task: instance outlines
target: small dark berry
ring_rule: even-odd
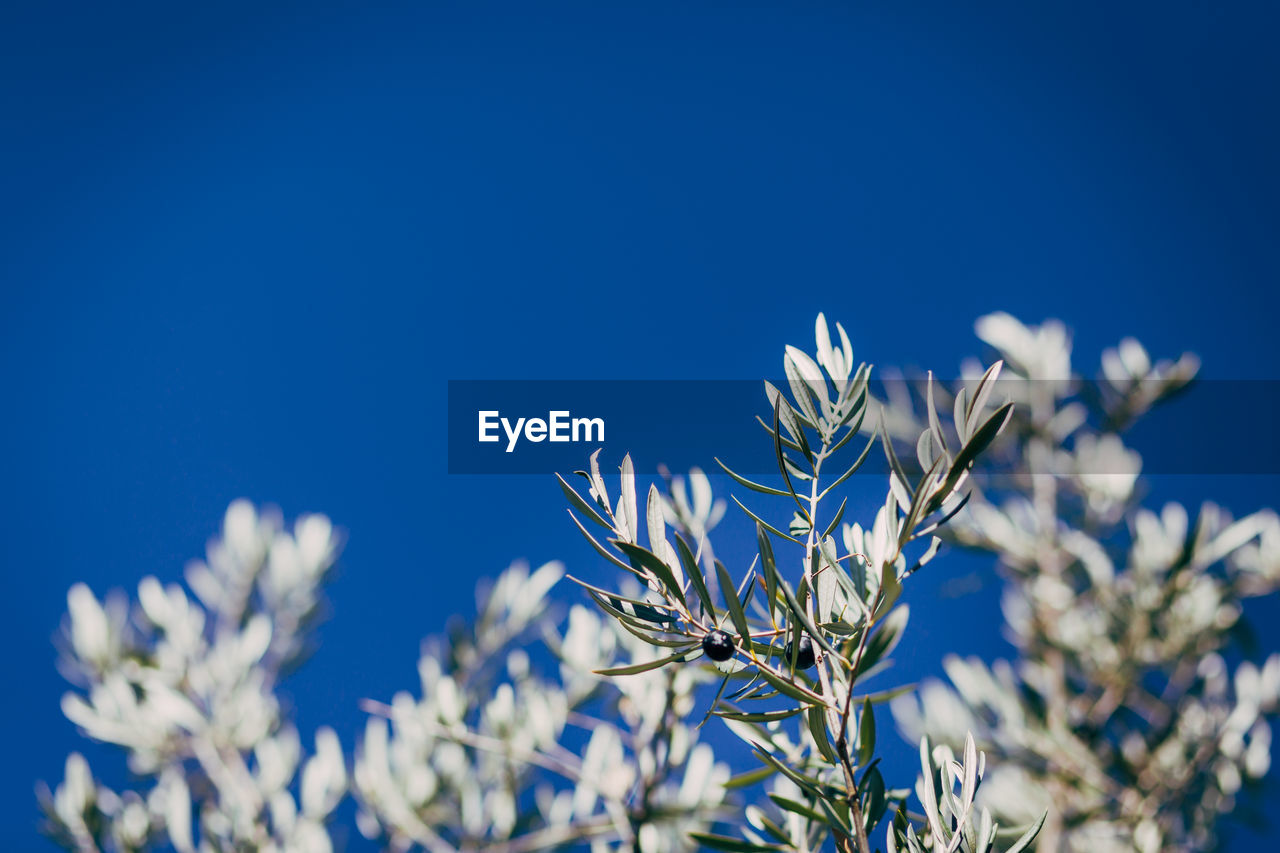
[[[721,630],[717,629],[706,634],[703,638],[701,644],[703,650],[710,659],[717,662],[724,662],[733,656],[734,650],[734,644],[729,634]]]
[[[796,669],[803,670],[811,668],[815,662],[815,657],[813,645],[811,638],[807,636],[802,636],[799,642],[799,646],[795,665]],[[786,659],[788,662],[792,659],[793,649],[792,643],[788,643],[785,652]]]

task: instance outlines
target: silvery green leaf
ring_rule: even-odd
[[[994,844],[996,827],[988,808],[981,809],[980,821],[975,846],[976,853],[988,853]]]
[[[898,506],[904,513],[909,511],[912,505],[912,498],[905,481],[899,478],[896,472],[891,471],[889,477],[890,489]]]
[[[817,400],[825,415],[829,418],[831,412],[827,386],[821,370],[815,362],[806,354],[797,348],[788,346],[786,350],[788,360],[793,362],[800,375],[812,394]],[[814,419],[814,426],[818,421]]]
[[[847,806],[837,801],[833,801],[821,796],[817,801],[829,824],[834,829],[838,828],[840,832],[846,836],[851,836],[853,832],[849,817]]]
[[[689,832],[689,837],[706,847],[718,850],[731,851],[731,853],[769,853],[769,851],[783,851],[787,848],[766,844],[760,844],[730,837],[698,831]]]
[[[770,753],[763,745],[757,742],[752,742],[754,754],[763,762],[779,772],[816,799],[821,798],[823,786],[822,782],[796,770]]]
[[[807,536],[810,530],[810,526],[806,518],[798,512],[795,512],[789,524],[788,531],[792,537],[799,538]]]
[[[582,534],[599,554],[611,563],[625,571],[631,572],[635,573],[635,569],[624,562],[606,548],[589,532],[578,518],[570,511],[569,516]]]
[[[655,484],[651,484],[647,498],[646,513],[646,520],[647,530],[651,551],[662,558],[664,549],[667,544],[662,504],[662,498]]]
[[[768,422],[756,414],[755,419],[772,440],[777,439],[782,444],[784,448],[798,452],[802,452],[800,445],[785,435],[777,435]]]
[[[743,648],[750,648],[750,630],[743,606],[727,570],[721,562],[717,560],[715,566],[722,595],[734,626],[738,632]]]
[[[919,792],[921,801],[931,833],[937,844],[945,844],[948,836],[944,833],[942,818],[934,785],[935,770],[932,763],[927,737],[923,737],[920,744],[920,760],[922,769]]]
[[[714,715],[732,721],[755,723],[769,723],[791,718],[801,713],[804,709],[799,707],[752,713],[739,711],[728,706],[718,708],[713,711]]]
[[[864,804],[864,827],[870,833],[883,817],[889,803],[884,781],[878,767],[872,766],[866,772],[866,777],[863,784],[866,788],[866,796]]]
[[[927,383],[925,395],[929,427],[928,431],[933,437],[938,449],[938,454],[946,454],[948,450],[945,436],[938,417],[934,396],[934,387],[933,374],[930,370],[927,375]],[[929,466],[922,461],[923,468]]]
[[[921,432],[916,444],[916,453],[917,461],[922,469],[928,469],[931,465],[936,456],[934,434],[931,430],[925,430]]]
[[[800,540],[788,534],[781,531],[761,518],[747,507],[740,501],[736,497],[731,495],[731,499],[751,518],[757,523],[763,526],[765,529],[781,538],[789,540],[798,544],[804,544]]]
[[[952,462],[948,475],[939,494],[949,494],[959,482],[961,478],[983,450],[991,443],[1004,427],[1012,413],[1013,403],[1011,402],[1003,405],[973,433],[972,437],[968,440]]]
[[[1039,833],[1042,828],[1047,817],[1047,812],[1042,814],[1038,821],[1028,828],[1028,830],[1004,853],[1022,853],[1022,851],[1029,849],[1031,844]]]
[[[858,676],[862,677],[872,667],[892,653],[900,641],[909,618],[909,605],[903,604],[893,609],[881,621],[877,629],[868,640],[859,668]]]
[[[786,579],[779,575],[777,579],[778,588],[782,593],[785,601],[793,616],[807,632],[811,640],[818,644],[824,651],[834,655],[838,654],[822,633],[814,624],[799,602]]]
[[[716,611],[701,569],[688,545],[678,532],[675,537],[677,553],[684,569],[709,620],[716,621]]]
[[[777,597],[777,582],[778,578],[774,553],[770,542],[763,526],[757,522],[756,527],[758,550],[766,586],[766,608],[772,615]]]
[[[821,417],[813,401],[810,388],[801,376],[793,360],[788,356],[784,361],[784,370],[793,397],[800,411],[810,423],[816,426],[821,422]]]
[[[625,521],[626,529],[618,531],[620,537],[629,542],[638,543],[638,517],[635,486],[636,481],[633,463],[629,453],[624,457],[621,467],[621,495],[617,514],[620,521]]]
[[[820,550],[825,564],[820,564],[814,578],[814,582],[817,598],[819,618],[824,621],[831,618],[834,608],[838,583],[836,574],[839,570],[837,558],[835,552],[835,539],[828,537],[820,541]]]
[[[838,334],[841,340],[841,346],[844,359],[845,371],[845,376],[852,369],[853,359],[853,349],[848,336],[843,326],[837,321],[836,326]]]
[[[834,489],[842,484],[860,468],[865,461],[872,447],[876,444],[879,427],[870,437],[867,444],[861,453],[850,467],[835,480],[830,483],[819,496],[819,500],[823,499]],[[852,430],[849,434],[853,434]]]
[[[768,798],[783,810],[799,816],[806,820],[825,824],[826,819],[820,812],[800,802],[773,792],[767,792]]]
[[[840,506],[822,534],[822,540],[831,536],[833,532],[837,529],[844,515],[847,505],[847,497],[842,499]]]
[[[606,512],[611,512],[611,505],[604,482],[600,472],[598,458],[601,450],[597,449],[590,455],[589,460],[590,473],[589,477],[594,492],[593,496],[602,506]]]
[[[961,802],[966,811],[972,804],[977,790],[978,778],[978,758],[975,741],[970,731],[966,736],[964,751],[963,770],[963,777],[961,793]]]
[[[815,324],[815,330],[816,352],[819,364],[826,368],[829,374],[834,378],[838,378],[832,367],[833,363],[833,351],[826,319],[824,313],[820,312],[817,317]]]
[[[870,761],[874,755],[876,733],[874,717],[870,700],[864,700],[858,731],[858,761],[865,766]]]
[[[967,387],[961,386],[956,394],[953,406],[953,423],[961,442],[966,441],[969,433],[965,425],[968,408],[969,392]]]
[[[780,410],[785,407],[785,403],[775,410],[774,430],[775,438],[774,444],[777,463],[787,488],[798,508],[807,519],[807,514],[791,480],[779,436],[778,419]],[[808,444],[804,444],[806,454]]]
[[[765,766],[734,775],[723,785],[726,789],[733,790],[752,786],[775,775],[777,771],[771,766]]]
[[[801,468],[798,465],[789,455],[784,453],[784,464],[786,465],[790,479],[794,481],[806,482],[812,480],[812,475]]]
[[[777,496],[790,496],[789,492],[760,484],[754,482],[738,474],[729,468],[719,458],[715,458],[715,460],[725,472],[735,481],[747,488],[760,493]]]
[[[968,405],[963,420],[957,419],[956,423],[959,428],[962,422],[965,432],[965,436],[962,440],[967,441],[984,409],[989,398],[996,386],[996,382],[1003,367],[1003,361],[997,360],[984,373],[975,390],[972,401]]]
[[[663,499],[656,486],[651,484],[646,506],[646,523],[652,552],[662,560],[670,569],[676,586],[683,591],[686,585],[684,575],[680,561],[674,550],[666,538],[663,508]]]
[[[631,560],[633,567],[650,573],[659,583],[658,590],[665,589],[674,600],[682,601],[684,596],[684,590],[677,581],[670,567],[661,559],[646,549],[628,542],[620,540],[611,540],[611,544],[618,548]]]
[[[683,650],[649,661],[624,666],[595,670],[596,675],[609,676],[619,676],[639,674],[660,668],[668,663],[685,660],[685,653],[695,647],[688,645]]]
[[[601,517],[599,513],[576,492],[561,475],[557,473],[556,477],[564,494],[577,509],[591,521],[608,530],[612,530],[612,526]]]

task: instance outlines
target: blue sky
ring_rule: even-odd
[[[819,2],[799,4],[301,4],[11,5],[0,13],[0,282],[0,372],[7,401],[0,424],[4,649],[11,692],[3,721],[30,734],[10,747],[0,789],[6,830],[22,848],[33,844],[33,780],[55,778],[78,737],[60,714],[52,638],[71,583],[131,587],[146,573],[176,579],[235,496],[331,515],[350,535],[318,656],[288,683],[304,732],[331,721],[348,743],[362,720],[356,702],[412,686],[419,639],[472,605],[472,583],[518,557],[588,564],[552,478],[447,476],[445,384],[449,378],[750,378],[777,374],[784,343],[809,345],[817,310],[846,325],[861,359],[950,370],[975,349],[971,321],[998,308],[1032,321],[1056,315],[1075,327],[1080,364],[1129,333],[1163,356],[1194,349],[1211,377],[1280,379],[1275,333],[1280,177],[1275,11],[1249,6],[992,3],[980,11],[930,3],[909,11]],[[1243,511],[1274,499],[1275,478],[1199,478],[1157,483],[1169,496],[1213,497]],[[971,601],[994,620],[989,635],[954,640],[939,622],[925,628],[907,672],[929,672],[948,643],[998,651],[994,586]]]

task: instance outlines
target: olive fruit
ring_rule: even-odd
[[[725,662],[734,655],[734,644],[729,634],[719,629],[715,629],[708,633],[702,638],[701,645],[704,652],[712,660],[718,662]]]
[[[812,667],[815,662],[814,648],[811,638],[807,636],[800,636],[798,651],[795,655],[795,665],[796,669],[804,670]],[[785,650],[786,661],[791,661],[793,653],[793,643],[788,643]]]

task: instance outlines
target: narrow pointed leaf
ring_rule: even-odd
[[[590,520],[607,530],[612,530],[612,526],[604,519],[594,507],[580,496],[558,472],[556,477],[563,492],[573,505]]]
[[[743,476],[736,473],[726,465],[719,458],[713,457],[719,466],[736,482],[753,491],[769,495],[778,496],[789,496],[789,492],[760,484],[750,480]]]
[[[657,669],[668,663],[683,660],[686,653],[694,647],[690,646],[685,649],[655,660],[636,664],[593,671],[598,675],[609,676],[619,676],[637,674]]]

